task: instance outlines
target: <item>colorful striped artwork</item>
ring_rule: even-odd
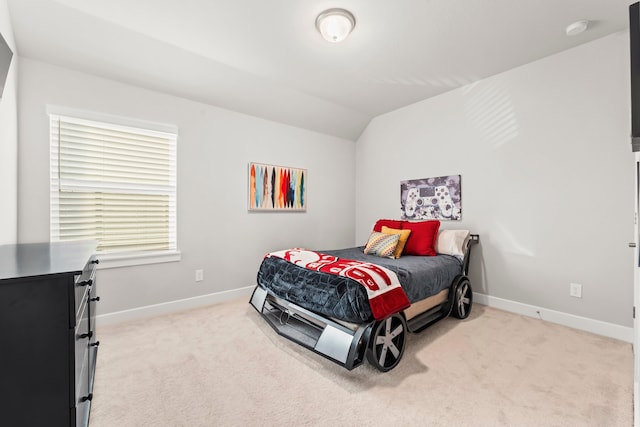
[[[249,163],[249,188],[248,195],[250,211],[306,211],[307,205],[306,189],[307,185],[307,169],[285,167],[258,163]]]

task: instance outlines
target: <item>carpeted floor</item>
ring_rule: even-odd
[[[469,319],[462,321],[448,317],[419,334],[409,336],[404,356],[398,367],[387,373],[381,373],[366,364],[349,371],[277,335],[244,299],[160,317],[100,328],[98,332],[100,343],[90,425],[95,427],[162,426],[251,426],[292,425],[352,426],[363,425],[440,426],[632,426],[633,365],[631,345],[535,319],[516,315],[476,304]]]

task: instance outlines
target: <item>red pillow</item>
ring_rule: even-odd
[[[441,221],[437,220],[431,220],[429,221],[413,222],[407,221],[403,221],[402,225],[402,229],[407,229],[412,230],[404,249],[403,254],[408,255],[431,256],[436,256],[435,246]]]
[[[379,219],[375,224],[373,228],[373,231],[377,232],[381,232],[382,227],[385,226],[396,229],[401,229],[403,221],[398,220],[386,219]]]

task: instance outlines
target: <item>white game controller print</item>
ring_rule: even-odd
[[[436,218],[438,217],[451,218],[457,210],[452,199],[447,186],[437,186],[426,189],[422,195],[419,187],[408,188],[404,208],[404,213],[407,218],[412,218],[417,215],[423,218]]]
[[[404,211],[406,218],[412,218],[415,214],[416,209],[418,205],[419,195],[419,188],[410,188],[407,193],[406,202],[405,201]]]
[[[435,188],[435,198],[437,198],[437,205],[439,206],[441,214],[446,218],[450,218],[454,211],[454,204],[449,192],[448,188],[445,186],[439,186]]]

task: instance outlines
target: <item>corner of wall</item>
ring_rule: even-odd
[[[0,199],[3,203],[3,208],[0,212],[0,244],[9,244],[17,242],[18,238],[17,233],[17,160],[18,144],[17,119],[18,65],[18,57],[9,12],[7,0],[0,0],[0,32],[3,36],[14,53],[0,103]]]

